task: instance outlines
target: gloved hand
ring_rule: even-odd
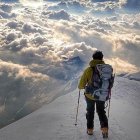
[[[78,85],[78,89],[81,90],[81,89],[85,89],[86,88],[80,85]]]

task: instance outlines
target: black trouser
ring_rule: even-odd
[[[86,97],[85,97],[87,105],[87,112],[86,116],[87,122],[87,128],[90,129],[94,127],[94,119],[95,105],[96,103],[96,111],[99,117],[99,121],[100,121],[101,128],[105,127],[108,128],[108,120],[106,115],[105,106],[105,102],[103,101],[97,101],[91,100]]]

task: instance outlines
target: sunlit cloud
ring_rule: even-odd
[[[5,72],[8,73],[9,77],[12,76],[16,78],[24,78],[22,79],[29,78],[33,78],[35,80],[49,80],[49,77],[47,75],[43,75],[40,73],[31,72],[27,67],[17,64],[14,64],[10,62],[7,62],[0,60],[0,66],[1,76],[3,72],[4,74]]]
[[[114,73],[121,73],[119,74],[124,73],[135,73],[140,71],[139,67],[138,69],[136,65],[133,65],[131,64],[127,61],[123,60],[119,58],[113,58],[109,60],[108,58],[106,61],[106,63],[108,63],[112,65],[114,70]]]
[[[40,7],[43,5],[43,0],[19,0],[19,1],[23,6],[27,6],[35,8]]]

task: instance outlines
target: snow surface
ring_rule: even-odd
[[[58,98],[49,104],[44,106],[38,110],[18,121],[5,127],[0,130],[0,140],[101,140],[102,138],[98,118],[96,113],[95,118],[95,122],[94,135],[89,137],[86,133],[86,121],[85,117],[86,111],[86,104],[84,99],[83,90],[81,93],[79,112],[78,121],[78,125],[76,126],[74,125],[75,121],[75,116],[77,104],[78,94],[78,90],[74,90],[76,91],[70,92],[63,96],[58,97]],[[139,97],[140,83],[137,81],[131,80],[121,77],[117,77],[115,83],[114,87],[112,91],[112,96],[110,113],[109,124],[109,140],[137,140],[140,136],[139,129],[140,131],[140,116],[139,118],[140,111],[139,107],[140,107]]]

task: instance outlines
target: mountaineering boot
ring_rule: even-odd
[[[91,128],[92,129],[87,129],[87,134],[89,135],[93,135],[93,129]]]
[[[108,128],[101,128],[102,133],[103,137],[104,138],[108,138]]]

